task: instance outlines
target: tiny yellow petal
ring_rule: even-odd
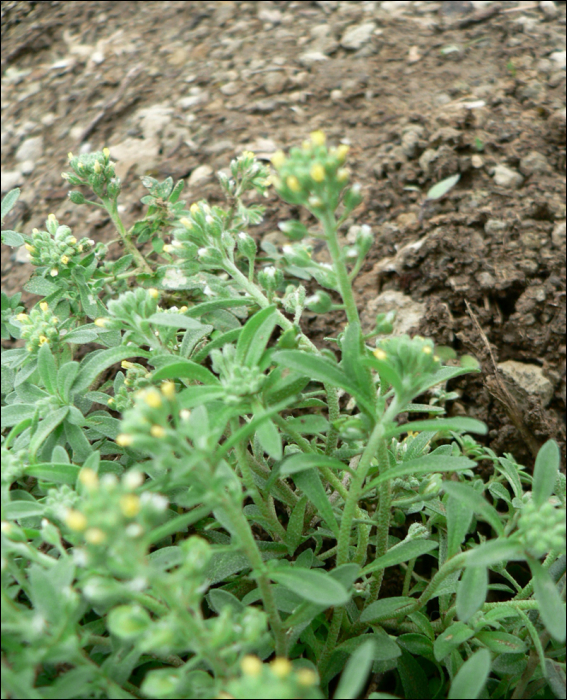
[[[273,673],[277,678],[282,679],[290,675],[292,669],[292,665],[286,658],[280,657],[275,659],[270,663],[270,667]]]
[[[342,183],[347,181],[349,177],[349,171],[343,168],[340,168],[337,172],[337,181]]]
[[[103,328],[106,326],[106,320],[108,319],[102,318],[98,318],[94,320],[94,325],[98,327]]]
[[[121,511],[125,517],[130,518],[135,517],[139,512],[141,508],[140,499],[137,495],[133,494],[126,494],[121,497],[119,503]]]
[[[158,393],[157,389],[153,388],[146,391],[143,396],[143,399],[148,406],[152,408],[158,408],[162,406],[162,400],[159,393]]]
[[[51,212],[48,216],[48,220],[53,221],[57,221],[57,220],[54,214],[52,213]]]
[[[126,447],[130,446],[133,442],[133,436],[128,434],[119,434],[116,438],[116,444],[122,447]]]
[[[340,144],[337,148],[336,151],[336,155],[340,163],[344,162],[348,153],[350,149],[348,145],[344,144]]]
[[[85,539],[89,544],[98,545],[103,543],[106,539],[106,534],[99,528],[89,528],[85,533]]]
[[[31,254],[34,254],[36,251],[35,247],[31,245],[26,243],[24,246],[27,251]]]
[[[245,655],[242,660],[240,664],[243,674],[247,676],[255,677],[259,676],[262,671],[263,665],[262,661],[258,657],[250,655]]]
[[[383,350],[379,348],[377,348],[373,353],[375,357],[379,360],[386,360],[388,356],[387,357],[387,353]]]
[[[67,255],[63,255],[60,259],[61,263],[66,265],[67,264],[69,263],[69,258]]]
[[[102,152],[105,157],[106,158],[108,159],[110,155],[110,152],[108,148],[106,147],[104,148],[103,148]]]
[[[316,130],[318,131],[315,131],[310,134],[311,140],[315,146],[323,146],[326,142],[326,137],[324,133],[320,130]]]
[[[112,397],[110,397],[107,401],[107,405],[109,406],[113,406],[115,403],[115,399]]]
[[[433,359],[435,362],[439,362],[440,360],[440,359],[436,354],[435,356],[434,354]]]
[[[71,245],[73,245],[77,243],[77,239],[73,236],[68,239],[68,240]]]
[[[39,338],[39,345],[44,345],[42,344],[48,343],[48,338],[44,335],[40,335]]]
[[[163,438],[165,435],[165,430],[162,426],[158,425],[153,425],[150,430],[150,434],[155,438]]]
[[[174,382],[170,381],[164,381],[161,386],[161,392],[166,398],[172,400],[175,396],[175,386]]]
[[[425,346],[422,348],[422,352],[427,355],[429,355],[433,353],[433,351],[431,347],[429,346]]]
[[[316,182],[322,182],[325,178],[325,170],[323,166],[319,163],[314,163],[311,167],[310,171],[310,175],[312,179]]]
[[[72,152],[69,152],[68,154],[68,158],[69,160],[73,159],[73,155]]]
[[[155,299],[159,298],[159,291],[155,288],[150,288],[149,287],[148,292],[151,298]]]
[[[190,207],[190,209],[191,213],[195,214],[195,213],[199,212],[200,209],[198,204],[197,203],[193,203]]]
[[[78,479],[80,483],[81,483],[89,489],[96,489],[98,485],[98,476],[96,472],[92,469],[88,468],[84,468],[80,471]]]
[[[124,369],[130,369],[134,367],[134,363],[133,363],[129,361],[125,360],[121,362],[121,367]]]
[[[84,530],[87,525],[87,520],[84,514],[79,511],[73,509],[69,509],[65,516],[65,521],[67,525],[71,530],[80,531]]]
[[[291,175],[286,178],[286,184],[291,191],[297,192],[301,191],[301,185],[299,181],[296,176]]]
[[[280,169],[284,164],[286,160],[286,156],[282,150],[277,150],[274,154],[271,159],[271,163],[275,168]]]
[[[41,302],[39,305],[41,310],[45,312],[46,311],[48,311],[49,307],[47,303],[48,302]]]
[[[54,268],[50,271],[50,275],[53,277],[57,276],[58,274],[58,270],[55,268]]]
[[[187,218],[184,218],[180,219],[180,224],[182,224],[185,228],[190,229],[194,226],[193,225],[191,221]]]
[[[297,682],[302,686],[307,687],[312,686],[316,684],[318,680],[317,674],[312,670],[307,668],[299,669],[296,675]]]
[[[16,320],[17,320],[20,322],[24,322],[28,321],[29,316],[25,313],[20,313],[16,316]]]

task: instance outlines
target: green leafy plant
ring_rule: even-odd
[[[363,197],[345,166],[348,146],[329,148],[321,131],[300,147],[274,154],[272,172],[247,152],[231,162],[229,175],[218,175],[227,206],[180,202],[182,184],[145,178],[147,215],[126,231],[117,206],[121,185],[107,151],[70,158],[70,197],[77,205],[103,207],[111,217],[126,254],[107,261],[109,246],[79,237],[50,214],[44,231],[2,233],[6,245],[26,245],[36,270],[25,289],[41,298],[31,309],[23,309],[20,296],[2,298],[2,337],[15,342],[2,353],[2,697],[356,698],[364,692],[370,673],[377,674],[377,690],[368,697],[559,697],[565,677],[565,477],[559,471],[559,449],[553,440],[541,447],[532,477],[510,455],[498,456],[470,436],[487,430],[477,419],[447,416],[448,381],[479,368],[470,362],[451,360],[428,339],[391,336],[392,314],[378,316],[373,332],[363,335],[351,284],[374,240],[364,225],[353,246],[342,246],[338,230]],[[281,222],[290,245],[259,249],[250,229],[262,220],[264,208],[253,199],[271,185],[284,200],[308,210],[311,223]],[[305,308],[320,314],[342,307],[348,323],[334,340],[337,352],[318,348],[300,327]],[[326,242],[332,263],[319,263],[311,255],[313,237]],[[457,181],[455,176],[429,190],[428,199],[441,198]],[[474,472],[479,460],[491,460],[495,470],[486,481]],[[11,191],[2,202],[2,219],[14,205],[19,191]],[[150,244],[150,254],[141,254],[135,242]]]

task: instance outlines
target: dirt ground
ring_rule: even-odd
[[[115,234],[106,215],[70,204],[61,174],[66,169],[67,153],[109,148],[123,178],[122,215],[128,226],[140,216],[141,176],[186,178],[185,201],[221,198],[213,174],[246,148],[267,160],[276,149],[300,144],[315,128],[324,130],[331,144],[349,143],[353,178],[361,183],[364,199],[343,230],[353,236],[358,225],[369,224],[377,239],[355,287],[365,320],[371,323],[377,311],[396,307],[412,330],[480,360],[483,373],[455,381],[452,388],[462,393],[450,412],[478,417],[490,426],[486,443],[498,453],[509,452],[530,468],[539,445],[553,436],[565,447],[565,4],[549,2],[301,2],[2,2],[2,193],[20,185],[23,193],[6,226],[27,232],[42,227],[50,211],[80,235],[108,242]],[[23,249],[2,248],[3,289],[10,294],[20,291],[33,270]],[[281,244],[276,223],[298,213],[271,194],[265,222],[252,234]],[[343,315],[306,317],[305,328],[317,343],[341,330]],[[458,172],[461,180],[441,202],[422,206],[431,185]],[[38,299],[24,293],[27,305]]]

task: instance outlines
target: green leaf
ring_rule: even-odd
[[[485,645],[488,649],[498,654],[507,653],[524,653],[528,650],[528,646],[523,640],[516,636],[505,632],[489,630],[482,630],[475,633],[475,638]]]
[[[71,361],[63,364],[59,369],[57,373],[57,386],[58,392],[63,401],[69,402],[70,398],[70,389],[77,376],[79,369],[79,362],[75,361]]]
[[[488,573],[486,567],[469,567],[465,569],[457,588],[457,595],[456,606],[458,618],[463,622],[467,622],[482,606],[485,603],[488,590]]]
[[[179,358],[176,360],[156,370],[152,374],[152,379],[156,381],[172,378],[189,378],[200,382],[205,385],[220,385],[219,379],[208,369],[190,360]]]
[[[362,570],[361,574],[366,575],[374,571],[387,568],[415,558],[423,555],[439,547],[438,543],[432,540],[418,539],[399,543],[387,551],[386,554],[376,559]]]
[[[25,468],[26,475],[31,476],[40,480],[56,483],[75,485],[80,469],[77,465],[51,462],[33,466],[29,466]]]
[[[464,540],[472,520],[473,514],[473,510],[467,506],[465,502],[454,496],[449,496],[445,505],[447,525],[447,558],[451,558],[458,553],[461,544]]]
[[[101,351],[93,356],[87,356],[81,363],[80,369],[76,379],[72,386],[72,392],[79,393],[86,391],[95,380],[99,374],[108,368],[117,363],[130,358],[139,357],[149,357],[149,353],[135,346],[121,346]]]
[[[384,620],[405,616],[415,605],[415,599],[404,596],[386,598],[377,600],[364,609],[360,617],[360,622],[368,622],[377,623]]]
[[[194,362],[199,363],[203,362],[210,353],[211,350],[231,343],[237,340],[243,328],[236,328],[220,335],[213,339],[197,352],[195,354],[192,358]],[[213,330],[213,326],[203,326],[203,328],[211,329],[209,332]]]
[[[334,698],[340,700],[356,699],[365,686],[368,675],[370,672],[374,659],[374,641],[368,640],[358,647],[348,661],[340,679]]]
[[[437,430],[435,431],[446,430],[460,432],[469,432],[483,435],[487,433],[487,428],[485,424],[478,420],[466,417],[454,417],[450,418],[427,419],[419,421],[415,421],[392,427],[387,432],[386,437],[394,437],[409,431]]]
[[[401,654],[401,650],[396,641],[385,633],[380,633],[364,634],[357,637],[346,640],[335,649],[336,652],[345,652],[351,654],[357,650],[361,645],[372,641],[372,652],[373,660],[381,661],[385,661],[399,657]]]
[[[26,419],[32,418],[38,409],[35,404],[12,404],[7,406],[3,406],[0,412],[0,424],[2,428],[15,426]]]
[[[226,299],[219,299],[199,304],[188,309],[185,313],[186,316],[193,318],[200,317],[219,309],[225,309],[233,307],[248,306],[255,304],[254,300],[247,298],[228,298]]]
[[[539,561],[531,558],[527,560],[533,576],[533,581],[535,596],[539,604],[539,610],[541,618],[547,630],[555,640],[564,644],[566,637],[566,611],[557,587],[547,570],[543,568]]]
[[[376,398],[376,389],[369,368],[360,361],[366,356],[360,323],[354,322],[348,325],[344,335],[341,348],[342,352],[342,357],[341,366],[350,381],[358,389],[359,393],[365,396],[369,402],[374,403]]]
[[[21,191],[20,188],[14,188],[8,192],[2,199],[1,204],[1,221],[3,225],[5,219],[7,215],[15,205],[19,196]]]
[[[369,402],[365,395],[358,390],[357,386],[352,383],[347,376],[339,367],[324,359],[299,350],[281,350],[274,353],[273,360],[277,363],[301,373],[310,378],[318,381],[342,388],[355,398],[360,408],[364,408],[370,415],[374,415],[375,411],[373,402]]]
[[[29,449],[30,457],[34,458],[39,448],[42,447],[47,438],[66,417],[69,412],[69,407],[65,406],[56,411],[43,420],[39,422],[37,429],[30,441]]]
[[[426,200],[434,200],[439,199],[445,195],[460,179],[460,174],[456,174],[437,183],[430,188],[426,196]]]
[[[539,507],[545,503],[553,493],[555,483],[558,474],[560,463],[560,452],[556,440],[550,439],[539,450],[536,458],[533,476],[533,480],[532,491],[534,504]]]
[[[283,477],[317,467],[325,467],[333,469],[351,471],[348,465],[335,458],[323,454],[301,453],[297,453],[284,460],[280,468],[279,475]]]
[[[512,560],[523,560],[525,557],[521,546],[516,542],[506,539],[495,539],[483,543],[473,549],[468,551],[465,564],[467,567],[472,566],[489,567],[495,564],[502,563]]]
[[[469,698],[475,700],[481,696],[490,671],[491,665],[490,652],[486,649],[480,649],[467,660],[461,667],[453,679],[448,696],[448,700],[461,700],[464,698]]]
[[[59,289],[58,285],[42,277],[36,276],[30,279],[24,286],[24,290],[43,297],[46,297],[55,292]]]
[[[279,570],[269,573],[270,578],[293,592],[305,600],[327,607],[334,606],[342,606],[348,602],[350,595],[344,586],[325,572],[319,570],[286,568],[285,570]]]
[[[218,588],[210,590],[206,597],[207,601],[212,609],[218,614],[221,614],[222,610],[227,607],[236,613],[242,612],[245,608],[241,601],[228,591]]]
[[[444,481],[443,484],[444,491],[457,498],[459,498],[474,512],[488,522],[499,536],[503,535],[504,529],[500,516],[494,507],[488,503],[484,496],[468,485],[461,483]]]
[[[454,650],[458,648],[462,643],[474,636],[474,631],[467,625],[463,622],[456,622],[451,625],[441,633],[434,643],[434,651],[435,659],[440,662]]]
[[[280,433],[270,418],[264,416],[257,426],[256,433],[261,446],[266,453],[275,460],[280,460],[283,455],[282,441]]]
[[[220,386],[210,386],[194,385],[178,394],[178,402],[181,408],[190,409],[221,398],[225,395],[225,389]]]
[[[338,540],[339,529],[331,506],[317,470],[306,470],[294,475],[293,479],[296,485],[306,494],[313,505],[315,505],[320,515]]]
[[[303,530],[305,511],[308,500],[307,495],[303,495],[298,501],[293,510],[289,519],[286,534],[285,542],[288,547],[288,552],[291,557],[297,548],[301,543],[303,535]]]
[[[74,330],[64,336],[63,339],[65,342],[73,344],[83,344],[95,341],[98,337],[98,332],[94,330],[80,328],[75,330]]]
[[[431,697],[427,676],[422,666],[419,661],[406,651],[402,649],[401,657],[397,663],[397,669],[403,688],[405,698],[411,698],[414,700],[424,700]]]
[[[22,518],[33,517],[43,515],[45,509],[44,505],[34,500],[33,501],[23,500],[16,500],[6,503],[3,507],[3,518],[7,520],[18,520]]]
[[[370,482],[364,489],[364,493],[366,493],[374,488],[379,484],[389,480],[408,475],[423,473],[453,471],[457,472],[469,469],[476,464],[472,461],[465,457],[454,457],[446,455],[429,454],[422,457],[402,463],[398,466],[388,469]]]
[[[6,230],[1,232],[2,243],[3,243],[11,247],[18,247],[22,246],[25,242],[24,238],[18,233],[14,231],[10,230]]]
[[[277,321],[277,311],[274,304],[261,310],[252,315],[244,326],[239,336],[236,348],[236,361],[240,364],[250,367],[256,366],[266,348]]]
[[[202,327],[202,324],[198,321],[183,314],[177,313],[158,312],[151,315],[147,320],[149,322],[155,325],[165,327],[177,329],[181,328],[186,329],[198,329]]]
[[[295,431],[301,434],[312,434],[325,433],[329,428],[329,422],[322,416],[314,414],[308,414],[306,415],[287,419],[286,424]]]
[[[48,343],[46,341],[40,348],[38,354],[38,369],[40,374],[40,378],[47,391],[52,395],[56,395],[57,391],[57,370],[56,363]]]

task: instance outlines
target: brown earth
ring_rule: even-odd
[[[450,411],[484,419],[490,430],[486,443],[498,453],[509,452],[529,467],[538,448],[550,436],[565,444],[565,4],[549,2],[298,2],[2,2],[2,193],[20,185],[23,194],[5,225],[28,233],[52,212],[78,235],[110,242],[115,234],[106,215],[70,204],[60,173],[66,169],[67,154],[109,147],[123,179],[122,216],[129,226],[140,216],[141,176],[187,178],[184,200],[221,197],[212,173],[227,166],[232,157],[250,148],[266,160],[275,149],[298,145],[312,130],[323,129],[331,143],[348,142],[353,178],[361,183],[364,200],[344,229],[368,223],[377,240],[355,285],[360,308],[372,320],[380,305],[375,299],[384,292],[402,292],[389,303],[417,313],[414,331],[479,359],[483,372],[453,383],[462,395]],[[33,270],[23,251],[2,247],[3,288],[10,294],[20,291]],[[298,214],[272,194],[258,235],[281,244],[276,222]],[[345,318],[306,316],[304,327],[317,343],[341,330]],[[431,185],[458,172],[461,180],[441,202],[421,206]],[[509,360],[520,362],[531,376],[523,387],[507,384],[497,365]],[[24,293],[24,302],[34,304],[38,298]]]

